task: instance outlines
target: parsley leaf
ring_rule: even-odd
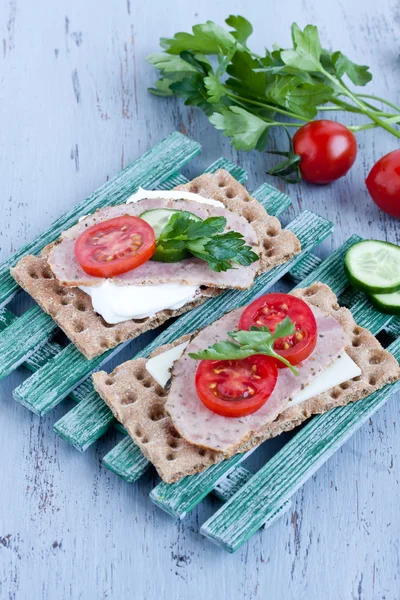
[[[224,29],[224,28],[208,20],[205,24],[199,24],[192,27],[192,34],[181,32],[176,33],[173,38],[161,38],[160,43],[163,49],[172,54],[179,54],[183,51],[186,50],[208,54],[217,54],[221,51],[226,53],[237,41],[236,37]]]
[[[322,83],[305,83],[302,79],[297,76],[290,75],[281,77],[277,80],[275,85],[271,85],[268,92],[268,97],[277,104],[285,107],[293,113],[312,119],[317,115],[318,111],[317,106],[326,102],[331,99],[333,92],[332,88]]]
[[[317,28],[312,25],[306,25],[303,33],[296,23],[292,24],[292,37],[294,49],[282,51],[280,57],[285,64],[300,70],[312,72],[321,70],[322,66],[320,62],[321,50],[322,50]]]
[[[337,77],[341,79],[345,73],[353,83],[360,86],[366,85],[372,79],[372,75],[369,71],[369,67],[365,65],[357,65],[340,52],[339,51],[332,54],[332,62],[335,68]]]
[[[232,137],[232,143],[235,148],[239,150],[249,150],[255,148],[259,150],[265,148],[266,144],[267,130],[270,125],[261,118],[242,108],[236,106],[232,106],[225,109],[221,109],[219,113],[213,113],[209,118],[210,122],[218,129],[223,131],[223,135]]]
[[[250,247],[245,245],[245,239],[239,232],[231,231],[223,233],[226,223],[225,217],[210,217],[202,221],[193,220],[190,213],[186,211],[180,211],[172,216],[162,231],[157,241],[157,245],[165,249],[186,249],[194,256],[207,262],[212,270],[219,272],[228,270],[233,268],[232,263],[248,266],[260,258]]]
[[[282,362],[291,369],[294,374],[298,376],[298,371],[284,358],[277,354],[273,348],[275,340],[294,334],[296,324],[292,322],[288,316],[282,322],[277,325],[273,334],[266,325],[259,328],[254,326],[250,327],[250,331],[240,330],[228,333],[229,337],[235,341],[227,340],[215,343],[207,348],[196,353],[189,353],[190,357],[196,360],[228,360],[243,359],[256,354],[262,354],[273,357]]]
[[[253,28],[250,22],[242,16],[238,16],[230,15],[225,21],[227,25],[231,26],[235,30],[230,32],[233,37],[240,42],[246,44],[248,37],[253,33]]]

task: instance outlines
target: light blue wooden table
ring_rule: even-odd
[[[399,516],[400,466],[399,397],[395,397],[296,494],[291,511],[266,532],[257,534],[235,555],[226,554],[198,535],[199,524],[212,514],[219,502],[209,498],[183,522],[177,523],[150,503],[147,495],[157,480],[151,471],[132,487],[109,472],[101,465],[101,458],[116,442],[116,432],[111,432],[97,445],[82,455],[56,437],[51,427],[70,407],[65,403],[41,421],[11,399],[11,392],[26,375],[21,369],[2,382],[0,391],[0,600],[105,599],[139,598],[144,600],[173,599],[285,600],[316,599],[394,600],[400,597],[400,520]],[[274,41],[289,43],[290,22],[318,24],[324,42],[371,66],[374,77],[370,89],[399,103],[400,12],[395,0],[352,0],[329,3],[321,1],[214,1],[138,2],[134,0],[58,0],[4,0],[0,6],[0,84],[1,194],[0,259],[5,259],[71,206],[176,128],[203,143],[203,153],[187,170],[188,177],[200,171],[222,154],[243,165],[249,172],[249,185],[254,188],[265,180],[267,160],[264,155],[236,153],[199,112],[184,107],[180,102],[159,100],[146,93],[156,74],[143,58],[158,47],[158,39],[210,18],[221,23],[228,14],[244,13],[258,27],[251,41],[257,50]],[[353,233],[400,243],[400,223],[379,212],[368,198],[363,179],[376,158],[396,147],[395,139],[384,132],[359,134],[359,158],[349,177],[329,187],[282,186],[293,198],[291,217],[307,207],[336,222],[336,232],[318,250],[325,257]],[[264,446],[249,463],[258,467],[284,443],[278,439]],[[20,312],[27,300],[17,299],[12,307]]]

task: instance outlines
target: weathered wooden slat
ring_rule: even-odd
[[[247,178],[247,173],[245,169],[227,159],[223,157],[221,157],[218,159],[208,167],[205,170],[206,173],[213,173],[220,169],[224,169],[228,171],[238,182],[242,184],[246,182]]]
[[[391,395],[400,390],[400,380],[374,393],[363,400],[340,407],[314,418],[307,424],[263,467],[220,509],[202,526],[201,533],[215,543],[229,552],[234,552],[256,532],[268,517],[272,514],[302,486],[324,462],[330,458],[387,400]],[[387,348],[400,361],[400,337]]]
[[[167,484],[161,481],[150,493],[150,497],[152,501],[170,515],[182,519],[198,504],[217,486],[221,479],[225,477],[251,453],[244,454],[236,454],[229,459],[221,463],[212,466],[201,473],[187,477],[174,484]]]
[[[288,209],[291,204],[291,200],[289,196],[278,190],[274,187],[266,183],[264,183],[252,193],[252,196],[261,203],[263,204],[269,214],[273,216],[278,216]]]
[[[59,436],[80,451],[84,451],[104,434],[114,421],[113,415],[108,407],[93,388],[79,404],[72,409],[58,421],[54,425],[53,429]]]
[[[14,398],[36,414],[43,415],[51,410],[98,367],[103,364],[123,348],[123,344],[99,357],[88,361],[71,343],[57,357],[27,380],[13,392]],[[222,168],[236,175],[244,180],[246,174],[244,170],[227,159],[220,158],[208,167],[207,172],[212,173]],[[175,174],[164,183],[164,189],[170,189],[179,184],[188,181],[182,174]],[[73,444],[79,446],[78,440],[74,440]],[[102,427],[96,428],[98,433],[102,431]],[[99,419],[103,422],[102,412]],[[269,192],[268,197],[272,197]]]
[[[290,270],[287,275],[295,284],[299,283],[309,275],[321,264],[322,260],[318,257],[313,254],[314,253],[309,253]]]
[[[388,335],[389,335],[393,338],[397,338],[400,337],[400,318],[398,317],[392,317],[392,318],[384,328]]]
[[[39,416],[46,414],[52,409],[95,370],[123,348],[128,342],[110,350],[102,355],[91,360],[86,360],[74,345],[70,344],[55,356],[13,391],[14,399]]]
[[[293,258],[288,263],[277,267],[259,277],[251,290],[241,291],[230,291],[209,302],[207,311],[195,309],[188,315],[183,315],[136,356],[145,358],[159,346],[171,342],[184,334],[206,326],[233,308],[249,303],[251,299],[264,291],[279,279],[290,268],[308,252],[328,235],[331,229],[331,224],[317,215],[305,211],[291,223],[289,227],[300,239],[303,250],[301,255]],[[118,470],[117,464],[113,470]],[[107,459],[109,464],[111,459]]]
[[[224,503],[228,501],[243,485],[249,481],[253,474],[239,465],[230,473],[225,477],[213,488],[212,493],[214,495]],[[284,505],[277,510],[263,525],[268,528],[270,526],[276,521],[282,517],[291,507],[291,501],[287,501]]]
[[[41,347],[26,360],[22,365],[34,372],[37,370],[62,350],[62,347],[58,344],[54,342],[48,342]],[[2,331],[18,319],[18,317],[6,308],[0,309],[0,332]]]
[[[90,196],[76,205],[53,223],[51,227],[46,230],[29,243],[24,246],[0,266],[0,307],[7,303],[18,290],[18,286],[9,273],[9,269],[13,266],[25,255],[29,253],[36,254],[47,244],[56,239],[62,231],[74,225],[79,217],[105,205],[122,203],[127,197],[136,191],[139,186],[150,188],[155,186],[160,182],[179,170],[201,151],[201,146],[196,142],[186,137],[178,132],[174,132],[119,173]]]
[[[103,459],[105,466],[110,470],[131,484],[135,481],[146,471],[150,464],[141,452],[138,446],[134,444],[133,440],[129,436],[125,436],[125,438],[112,449]]]
[[[56,325],[52,318],[41,310],[38,306],[34,306],[20,317],[16,319],[0,333],[0,379],[6,376],[24,362],[42,346],[45,344],[56,329]]]

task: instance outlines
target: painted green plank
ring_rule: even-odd
[[[240,489],[244,485],[251,479],[252,473],[243,467],[239,465],[232,470],[229,474],[222,478],[212,490],[212,494],[225,503],[233,497]],[[283,516],[290,508],[292,504],[290,500],[283,504],[273,515],[270,515],[268,520],[262,526],[268,527]]]
[[[193,310],[190,314],[183,315],[171,325],[150,344],[137,355],[137,357],[146,357],[158,347],[171,342],[184,334],[206,326],[233,308],[247,303],[255,296],[277,281],[284,273],[301,259],[302,255],[292,258],[286,265],[280,265],[259,277],[251,290],[239,291],[230,291],[208,302],[206,311],[204,306]],[[332,224],[317,215],[305,211],[291,223],[289,227],[300,239],[304,254],[309,251],[330,233]],[[203,311],[198,309],[203,307]]]
[[[211,490],[210,484],[213,482],[212,477],[212,469],[216,469],[217,474],[220,475],[225,467],[229,472],[231,459],[223,463],[214,466],[207,470],[206,473],[211,472],[210,480],[201,473],[184,479],[174,484],[169,485],[162,482],[152,490],[150,496],[157,505],[170,514],[176,516],[180,516],[184,515],[195,507]],[[315,270],[313,275],[307,276],[305,280],[300,283],[299,287],[305,287],[317,281],[323,281],[338,293],[343,285],[343,258],[348,249],[349,244],[355,243],[358,239],[351,239],[340,247]],[[241,455],[243,460],[247,455]]]
[[[125,436],[125,438],[110,451],[103,459],[105,466],[110,470],[131,484],[135,481],[146,471],[150,464],[141,452],[138,446],[135,445],[133,441],[129,436]]]
[[[110,350],[100,356],[90,360],[86,359],[73,344],[70,344],[60,352],[13,391],[14,399],[39,416],[46,414],[51,410],[76,387],[87,378],[90,374],[123,348],[127,344],[122,344],[118,347]]]
[[[38,306],[34,306],[20,317],[16,319],[5,329],[0,334],[0,379],[6,376],[30,357],[40,346],[44,345],[56,329],[56,325],[50,316],[44,313]]]
[[[220,169],[224,169],[228,171],[238,182],[242,184],[246,182],[247,178],[247,174],[246,170],[229,160],[223,157],[220,157],[213,163],[205,169],[205,173],[213,173]]]
[[[182,519],[217,486],[221,479],[226,476],[250,454],[237,454],[225,461],[210,467],[204,471],[195,475],[188,476],[173,484],[168,484],[162,481],[150,492],[150,497],[152,501],[170,515]]]
[[[114,420],[113,416],[108,407],[93,388],[90,393],[61,419],[53,427],[54,431],[62,438],[79,450],[84,451],[95,441],[101,437],[107,430]]]
[[[60,345],[54,342],[48,342],[41,347],[26,360],[23,365],[33,372],[37,370],[58,353],[62,348]],[[19,318],[6,308],[0,309],[0,332],[17,320]]]
[[[391,321],[392,317],[389,315],[379,312],[370,302],[365,295],[355,302],[351,307],[351,311],[356,322],[361,326],[371,331],[375,335],[381,331]]]
[[[201,533],[218,545],[230,552],[234,552],[254,534],[270,515],[294,494],[316,471],[328,459],[384,404],[391,395],[400,390],[400,380],[374,393],[363,400],[340,407],[321,415],[315,417],[309,422],[217,512],[202,526]],[[387,347],[400,361],[400,338]]]
[[[389,335],[394,338],[396,338],[400,337],[400,318],[398,317],[392,317],[392,318],[384,328],[388,335]]]
[[[312,253],[309,253],[301,260],[288,272],[288,276],[291,280],[297,284],[299,283],[314,271],[322,263],[322,259],[316,256]]]
[[[27,380],[13,392],[14,398],[37,415],[43,415],[51,410],[98,367],[103,364],[123,348],[123,345],[91,360],[87,360],[71,343],[57,357]],[[213,173],[223,166],[227,171],[235,173],[243,179],[246,171],[226,159],[219,159],[208,167],[208,172]],[[171,177],[165,182],[164,187],[166,189],[187,181],[182,175],[176,174]],[[73,445],[79,446],[79,440],[73,439]],[[102,431],[102,427],[95,427],[98,434]],[[86,446],[87,440],[91,437],[89,434],[82,446]],[[101,414],[100,419],[103,423],[103,415]],[[96,440],[92,437],[92,441]]]
[[[17,316],[12,313],[12,312],[5,308],[1,309],[0,310],[0,332],[7,328],[9,325],[17,319]]]
[[[57,354],[61,352],[63,348],[60,344],[53,342],[48,342],[45,344],[30,356],[23,364],[23,365],[31,371],[35,372],[45,365],[48,361],[55,357]]]
[[[348,283],[347,277],[344,270],[344,257],[348,249],[360,240],[359,236],[353,235],[298,284],[295,286],[303,288],[309,286],[316,282],[328,284],[337,296],[347,287]]]
[[[174,132],[119,173],[86,199],[79,203],[53,223],[53,225],[29,243],[24,246],[0,266],[0,307],[7,303],[19,288],[9,272],[9,268],[13,266],[25,255],[30,253],[36,254],[47,244],[51,242],[59,236],[61,232],[75,224],[79,217],[105,205],[121,203],[140,186],[150,188],[179,170],[201,151],[201,146],[178,132]]]
[[[243,467],[239,465],[219,481],[213,490],[213,494],[222,501],[226,502],[252,477],[252,473]]]
[[[252,195],[255,199],[262,203],[269,214],[273,216],[278,216],[286,210],[288,209],[291,204],[291,198],[274,187],[264,182]]]

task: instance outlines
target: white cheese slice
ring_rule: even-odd
[[[355,362],[344,352],[341,357],[337,359],[326,369],[312,380],[304,389],[297,392],[289,402],[288,408],[299,404],[361,374],[361,370]],[[171,376],[171,370],[175,361],[179,359],[182,355],[189,342],[184,342],[159,355],[148,360],[146,364],[146,369],[161,387],[165,387]]]
[[[191,192],[175,190],[146,190],[140,187],[137,192],[129,197],[126,202],[128,204],[137,202],[141,200],[154,198],[156,199],[161,198],[166,200],[170,199],[175,200],[190,200],[205,204],[211,205],[217,207],[224,207],[223,203],[217,200],[203,197],[201,195]]]
[[[175,361],[179,359],[190,342],[188,341],[176,346],[148,360],[146,364],[146,369],[149,373],[157,382],[161,387],[165,388],[166,385],[171,376],[171,369]]]
[[[304,389],[297,392],[289,402],[288,407],[295,406],[336,386],[360,375],[362,371],[354,361],[344,352],[341,357],[337,359],[327,368],[310,382]]]

